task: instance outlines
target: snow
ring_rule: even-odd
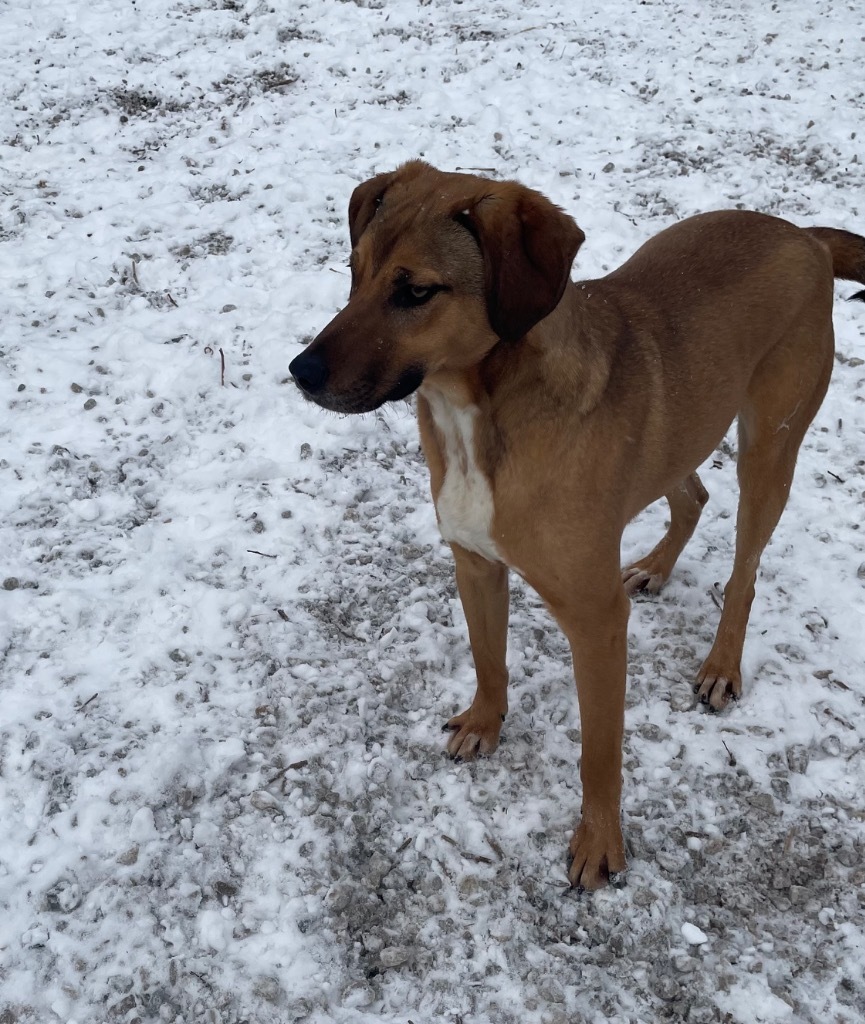
[[[665,593],[632,606],[623,812],[630,871],[616,886],[588,898],[566,888],[565,851],[578,809],[579,722],[565,643],[537,599],[513,578],[510,712],[498,753],[472,766],[446,760],[439,726],[470,700],[474,677],[449,554],[438,535],[410,406],[342,419],[301,401],[286,366],[347,298],[347,200],[356,183],[412,157],[525,181],[567,209],[587,234],[575,273],[603,274],[664,225],[699,211],[738,205],[865,233],[861,144],[865,40],[853,0],[682,4],[364,0],[270,5],[253,0],[70,0],[61,6],[6,0],[0,45],[0,697],[0,1022],[104,1021],[557,1024],[574,1021],[861,1021],[865,1015],[865,803],[865,536],[865,309],[839,284],[835,315],[839,354],[829,395],[804,444],[788,509],[765,556],[744,659],[745,699],[723,716],[694,709],[690,683],[717,626],[716,585],[730,570],[736,495],[733,437],[702,469],[710,504]],[[628,528],[622,562],[654,546],[667,512],[656,506]]]
[[[681,925],[681,931],[683,936],[688,943],[692,945],[699,945],[708,942],[708,937],[705,932],[688,922]]]

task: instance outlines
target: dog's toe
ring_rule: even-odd
[[[608,884],[611,876],[626,870],[627,865],[621,831],[617,823],[609,823],[603,828],[591,828],[584,820],[578,827],[570,843],[568,853],[568,877],[571,885],[579,891],[599,889]]]
[[[701,703],[707,705],[711,710],[720,711],[727,707],[730,700],[737,701],[741,695],[741,677],[731,674],[729,675],[717,674],[708,674],[701,678],[695,686],[695,690]]]
[[[630,597],[640,592],[646,592],[653,595],[659,594],[667,578],[661,573],[648,570],[637,565],[633,565],[622,570],[622,581],[626,592]]]
[[[452,733],[446,747],[447,751],[453,758],[465,761],[493,753],[498,745],[501,727],[504,717],[501,713],[483,714],[471,709],[449,720],[443,729]]]

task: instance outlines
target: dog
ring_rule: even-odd
[[[738,416],[739,500],[735,556],[716,639],[695,680],[699,699],[717,711],[742,693],[740,662],[759,561],[787,501],[799,445],[826,392],[833,363],[833,277],[865,283],[865,237],[833,228],[804,229],[757,212],[732,211],[698,214],[660,232],[606,278],[573,283],[569,269],[585,236],[572,218],[539,193],[516,183],[441,171],[414,160],[357,186],[349,203],[351,289],[348,304],[288,367],[303,395],[329,411],[364,413],[417,392],[417,414],[441,536],[451,545],[478,681],[472,705],[447,722],[449,754],[463,760],[495,750],[507,709],[508,569],[516,570],[540,595],[564,631],[571,647],[582,728],[582,813],[570,844],[570,883],[595,890],[626,866],[620,811],[629,594],[660,591],[697,523],[708,496],[696,472]],[[628,520],[661,496],[669,501],[670,527],[653,551],[622,570],[619,543]]]

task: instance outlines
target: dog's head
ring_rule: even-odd
[[[365,412],[413,393],[427,376],[443,370],[464,370],[478,363],[499,341],[516,342],[558,305],[568,280],[571,264],[584,236],[573,220],[540,194],[513,182],[497,182],[470,175],[440,172],[416,160],[391,173],[381,174],[355,188],[349,207],[352,285],[348,304],[288,367],[304,395],[326,408],[345,413]]]

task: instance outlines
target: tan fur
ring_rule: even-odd
[[[465,759],[495,750],[507,705],[508,567],[517,570],[542,597],[567,635],[572,650],[582,725],[582,816],[570,845],[572,883],[594,889],[626,865],[619,818],[629,592],[662,588],[708,497],[694,469],[710,455],[738,415],[740,500],[735,561],[715,642],[696,679],[700,699],[718,711],[741,692],[740,661],[759,559],[786,502],[800,442],[826,391],[833,359],[833,273],[865,282],[865,238],[832,229],[801,230],[784,221],[756,213],[722,212],[693,217],[655,236],[618,270],[602,279],[573,284],[568,270],[584,236],[571,219],[541,195],[517,184],[444,173],[416,161],[357,187],[350,204],[353,282],[350,302],[290,367],[308,397],[338,412],[363,412],[418,388],[418,420],[443,532],[451,541],[477,674],[477,692],[469,709],[449,721],[451,754]],[[621,534],[629,518],[663,495],[671,506],[670,530],[651,553],[623,571],[618,563]]]

